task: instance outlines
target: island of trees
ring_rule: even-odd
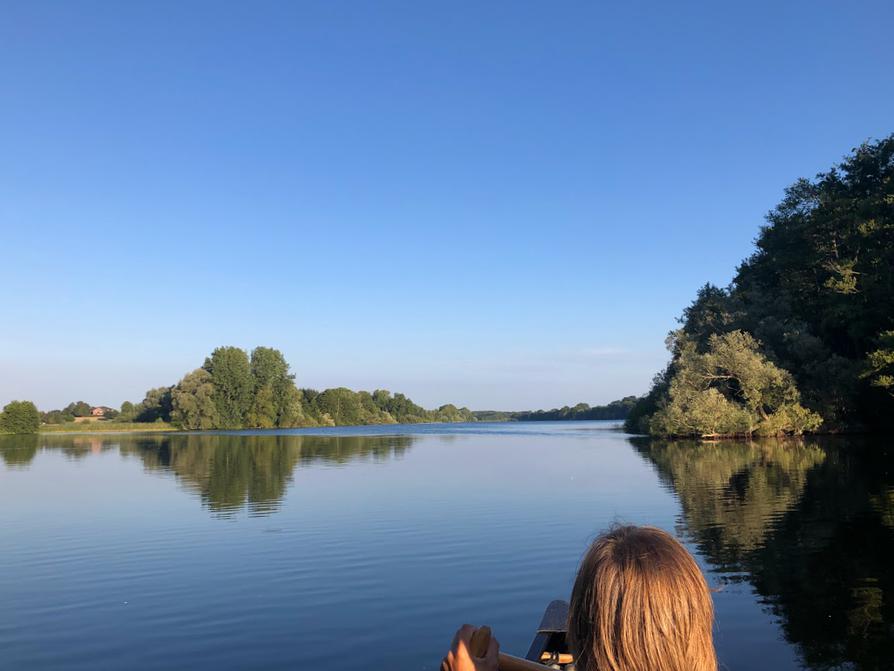
[[[125,401],[119,409],[92,406],[84,401],[76,401],[61,409],[40,413],[31,401],[13,401],[0,414],[0,433],[36,433],[42,423],[49,427],[94,429],[99,427],[86,421],[100,416],[106,427],[121,429],[148,428],[171,428],[187,430],[229,430],[409,423],[500,421],[528,421],[586,419],[623,419],[638,399],[630,397],[602,406],[592,407],[584,403],[560,409],[516,412],[475,412],[448,403],[430,411],[418,405],[404,395],[383,390],[355,391],[342,387],[321,391],[297,387],[289,365],[280,351],[269,347],[256,347],[249,353],[237,347],[228,346],[215,349],[201,367],[186,374],[177,384],[148,390],[140,403]]]
[[[402,394],[385,390],[355,391],[341,387],[319,391],[297,387],[289,365],[280,351],[269,347],[256,347],[249,353],[239,347],[217,347],[200,367],[188,373],[175,385],[149,389],[139,403],[125,401],[119,410],[101,408],[103,419],[123,423],[172,425],[185,430],[276,428],[374,424],[476,421],[471,411],[448,403],[435,410],[424,409]],[[90,416],[94,408],[81,400],[61,409],[43,413],[42,420],[45,424],[63,424]]]
[[[667,344],[672,356],[667,368],[655,376],[651,391],[633,407],[626,421],[627,430],[655,435],[708,437],[795,434],[813,431],[827,432],[864,431],[891,424],[894,413],[894,135],[883,140],[859,146],[839,165],[812,180],[802,179],[786,190],[785,198],[769,215],[756,240],[756,252],[740,265],[732,282],[726,289],[706,284],[680,318],[681,327],[669,334]]]

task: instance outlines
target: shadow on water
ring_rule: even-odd
[[[677,494],[683,511],[683,531],[718,572],[748,581],[779,620],[786,639],[797,647],[804,664],[810,669],[891,669],[894,652],[894,480],[891,450],[865,439],[838,439],[707,444],[684,441],[630,440],[636,450],[653,465],[663,482]]]
[[[58,451],[75,460],[117,449],[122,456],[139,458],[147,471],[173,474],[185,488],[198,494],[206,507],[218,516],[229,516],[245,509],[252,515],[267,515],[278,509],[292,479],[296,466],[323,463],[338,465],[361,459],[369,459],[377,462],[398,458],[411,447],[415,437],[410,435],[329,437],[285,435],[217,435],[188,434],[184,435],[102,436],[0,436],[0,458],[11,468],[27,469],[39,450]]]

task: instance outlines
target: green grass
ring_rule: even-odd
[[[144,432],[173,431],[178,429],[170,423],[162,422],[141,423],[106,421],[98,421],[96,422],[72,422],[61,424],[41,425],[39,433],[75,432],[82,433],[117,432]]]

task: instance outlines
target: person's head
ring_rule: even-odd
[[[712,637],[713,605],[708,585],[694,559],[678,541],[662,530],[650,527],[623,526],[615,528],[599,537],[588,550],[581,564],[572,593],[569,615],[568,638],[576,657],[576,668],[581,671],[716,671],[717,665]]]

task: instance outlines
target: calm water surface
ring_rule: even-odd
[[[657,525],[677,534],[696,555],[715,589],[718,655],[727,669],[894,669],[894,476],[886,443],[862,439],[820,442],[702,445],[632,439],[607,422],[411,426],[253,434],[0,437],[0,669],[366,669],[435,669],[457,624],[490,623],[506,651],[524,654],[547,601],[568,596],[580,555],[596,533],[615,521]]]

